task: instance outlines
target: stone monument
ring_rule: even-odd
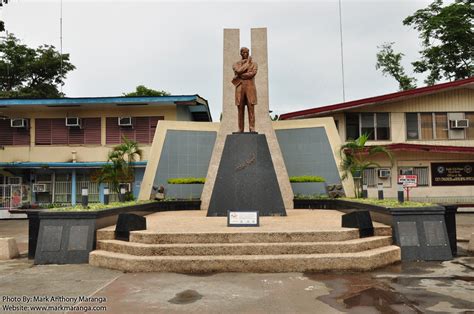
[[[248,51],[239,47],[239,29],[224,29],[224,63],[223,104],[222,117],[207,176],[201,199],[201,209],[208,210],[208,216],[222,216],[227,215],[227,210],[259,210],[261,215],[286,215],[285,209],[293,209],[293,194],[280,148],[269,115],[268,88],[267,33],[265,28],[251,29],[251,50],[252,56],[248,55]],[[243,99],[238,90],[240,84],[252,85],[254,81],[256,99],[252,100],[252,91]],[[249,82],[238,82],[239,78],[238,71],[251,69],[248,77],[252,76]],[[243,119],[237,118],[245,116],[244,106],[239,102],[243,100],[250,115],[248,128],[243,127]],[[253,109],[256,117],[251,117]],[[259,68],[257,73],[257,63]]]

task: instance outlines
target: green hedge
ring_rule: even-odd
[[[295,183],[314,182],[325,182],[325,180],[323,177],[317,176],[293,176],[291,177],[290,178],[290,182]]]
[[[205,182],[205,178],[194,178],[191,177],[187,178],[170,178],[167,180],[168,184],[204,184]]]

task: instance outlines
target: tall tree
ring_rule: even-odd
[[[416,79],[407,75],[401,63],[402,57],[405,55],[401,53],[395,53],[393,49],[393,42],[391,43],[386,43],[379,47],[377,47],[381,49],[377,54],[377,58],[376,69],[382,69],[382,73],[386,76],[388,75],[393,77],[399,84],[399,90],[406,90],[416,88]]]
[[[427,7],[419,10],[403,20],[403,24],[412,27],[419,32],[422,48],[419,60],[412,62],[414,73],[426,73],[427,77],[425,81],[426,85],[432,85],[439,81],[446,79],[451,81],[474,76],[474,35],[472,26],[474,21],[474,0],[455,0],[453,4],[443,6],[443,0],[436,0]],[[392,62],[403,55],[386,49],[383,45],[381,50],[377,55],[378,61],[376,67],[382,69],[383,73],[396,77],[390,69],[396,63]],[[385,61],[378,58],[380,54],[386,54]]]
[[[139,85],[134,92],[126,93],[122,94],[125,96],[129,97],[146,96],[168,96],[171,94],[167,92],[162,90],[156,90],[148,88],[147,87],[143,85]]]
[[[69,62],[69,54],[60,54],[52,45],[44,45],[34,49],[23,44],[13,35],[9,35],[6,40],[0,43],[0,97],[10,98],[15,97],[44,98],[52,98],[65,96],[59,91],[58,87],[64,83],[67,73],[75,69],[75,66]]]

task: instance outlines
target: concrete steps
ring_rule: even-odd
[[[358,229],[344,228],[333,230],[299,231],[255,231],[251,229],[229,230],[229,232],[169,232],[133,231],[130,236],[130,242],[115,240],[111,229],[99,230],[97,234],[97,250],[90,253],[89,260],[90,265],[121,270],[128,272],[167,272],[190,273],[219,272],[293,272],[336,270],[365,271],[391,264],[400,260],[400,248],[392,245],[391,228],[383,227],[375,228],[375,237],[359,238]]]
[[[121,270],[128,272],[166,272],[189,273],[218,272],[309,272],[314,271],[337,270],[366,271],[400,261],[400,247],[390,245],[360,252],[344,253],[310,254],[251,255],[221,255],[199,256],[141,256],[98,250],[90,253],[89,261],[91,265]]]
[[[97,249],[116,253],[120,253],[138,256],[187,256],[192,255],[196,256],[223,255],[270,255],[293,254],[313,254],[336,253],[347,253],[364,251],[391,245],[393,239],[389,236],[376,236],[368,238],[359,238],[342,241],[314,242],[290,242],[287,237],[285,242],[269,243],[255,241],[254,243],[194,243],[150,244],[134,242],[127,242],[116,240],[99,240],[97,244]]]

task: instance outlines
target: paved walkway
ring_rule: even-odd
[[[461,256],[452,261],[440,262],[403,263],[366,273],[308,273],[254,274],[225,273],[194,275],[167,273],[141,273],[135,274],[93,267],[89,265],[49,265],[35,266],[25,258],[8,261],[0,261],[0,312],[33,312],[31,306],[45,305],[50,307],[40,312],[57,313],[66,311],[66,306],[74,306],[80,312],[85,310],[112,313],[313,313],[338,313],[342,312],[357,313],[451,313],[474,312],[474,257],[466,255],[464,250],[460,249]],[[16,236],[18,242],[26,248],[27,221],[0,221],[0,236]],[[474,222],[472,214],[458,216],[458,234],[466,234],[473,230]]]
[[[474,257],[465,257],[442,263],[405,263],[366,273],[285,273],[277,274],[227,273],[192,275],[169,273],[126,273],[84,265],[54,265],[34,266],[25,259],[4,262],[0,262],[0,311],[13,312],[14,307],[29,312],[32,306],[51,306],[46,312],[53,313],[55,309],[64,311],[66,306],[74,306],[82,311],[89,307],[108,313],[336,313],[344,312],[355,313],[454,313],[474,311]],[[41,300],[38,296],[46,296],[50,300]]]

